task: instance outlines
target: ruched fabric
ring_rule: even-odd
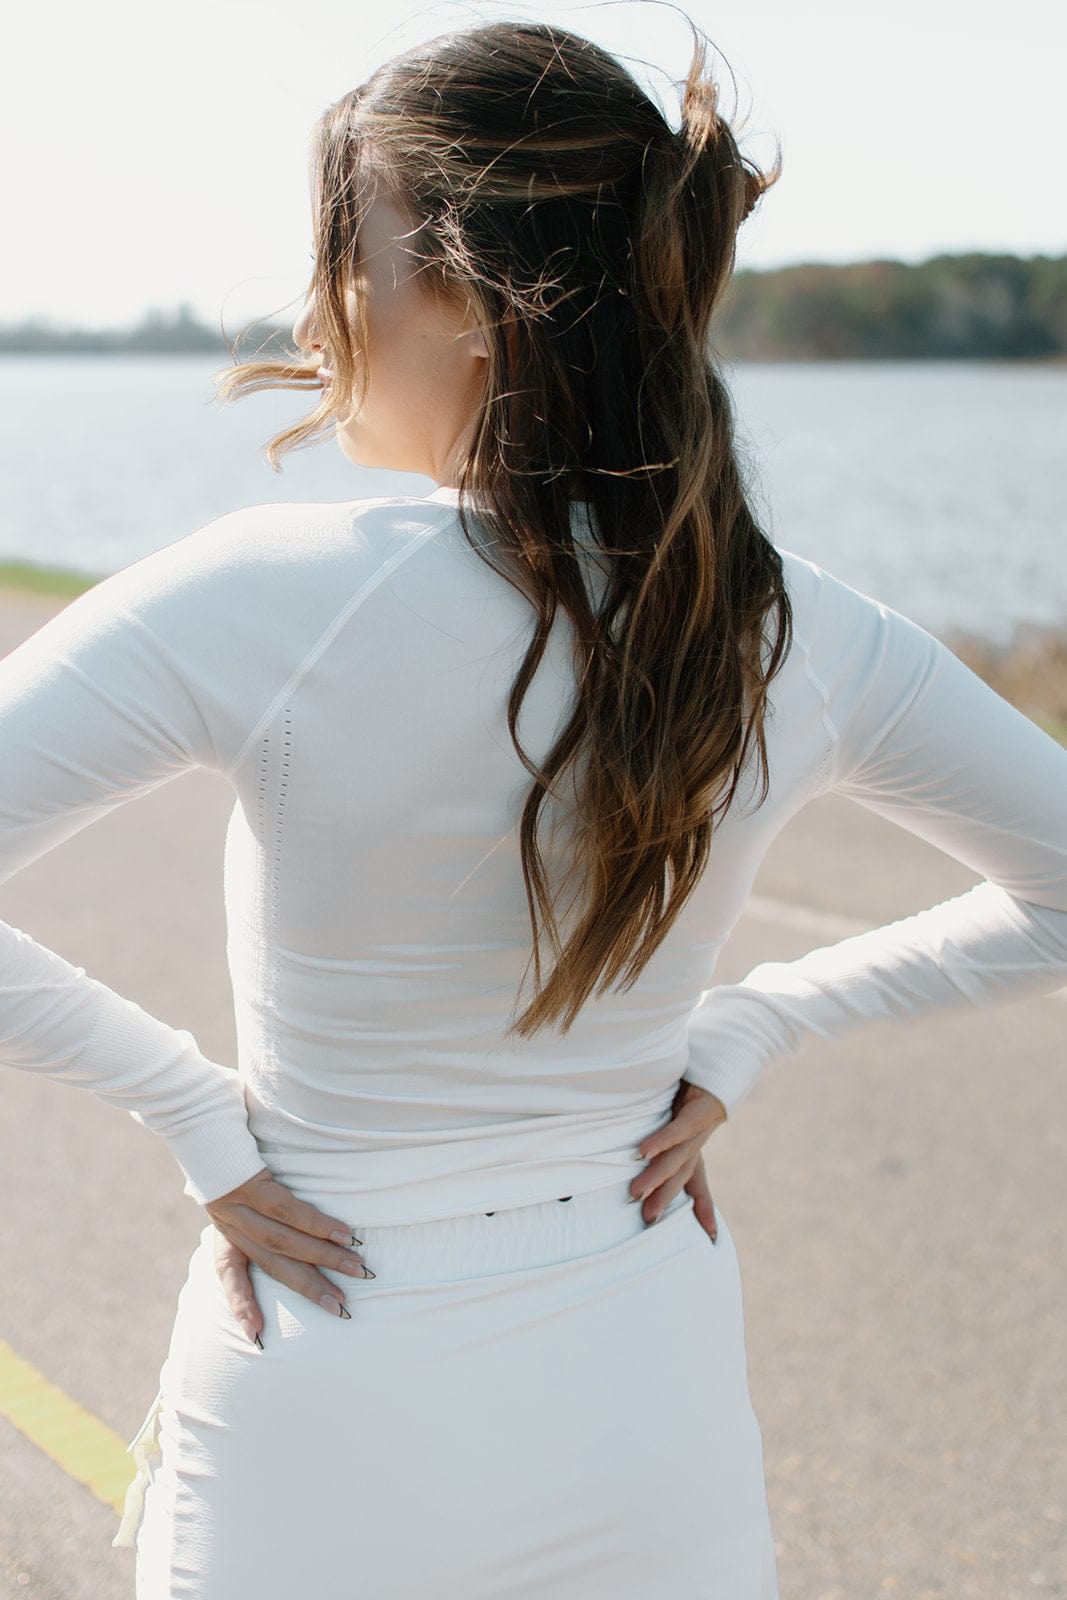
[[[726,1216],[713,1245],[683,1191],[657,1224],[647,1225],[622,1183],[569,1198],[421,1223],[357,1227],[373,1281],[326,1273],[345,1289],[352,1320],[336,1318],[252,1265],[253,1285],[265,1318],[262,1351],[250,1344],[231,1314],[215,1269],[211,1225],[192,1256],[160,1381],[157,1450],[147,1456],[143,1514],[132,1531],[138,1554],[136,1600],[232,1600],[236,1591],[269,1600],[308,1595],[406,1600],[614,1600],[777,1600],[774,1552],[766,1502],[761,1435],[748,1391],[739,1264]]]

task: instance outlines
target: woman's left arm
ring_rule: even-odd
[[[731,1117],[767,1063],[796,1051],[810,1036],[834,1038],[873,1018],[908,1021],[938,1009],[993,1005],[1053,991],[1067,982],[1067,750],[979,678],[950,649],[916,623],[794,555],[789,557],[800,603],[798,641],[821,693],[820,721],[829,736],[820,791],[843,795],[938,847],[977,873],[983,879],[966,892],[891,923],[811,951],[793,962],[761,962],[738,983],[708,989],[691,1018],[689,1080],[718,1095]]]

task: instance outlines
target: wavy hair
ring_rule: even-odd
[[[314,441],[351,405],[367,339],[361,307],[345,309],[369,177],[406,210],[425,292],[477,310],[490,346],[485,393],[458,481],[460,526],[472,548],[532,603],[536,625],[508,701],[508,724],[518,757],[533,779],[518,824],[537,992],[507,1031],[527,1036],[552,1023],[565,1033],[591,992],[634,984],[703,875],[714,827],[732,802],[750,750],[758,757],[761,805],[769,790],[764,725],[768,688],[792,641],[792,614],[780,554],[755,523],[738,467],[731,400],[718,368],[709,325],[734,268],[737,229],[781,172],[781,151],[766,173],[741,154],[707,67],[707,40],[696,28],[677,132],[620,61],[588,39],[547,23],[509,20],[448,33],[396,56],[322,113],[313,135],[316,319],[335,377],[309,417],[272,438],[265,452],[276,471],[281,452]],[[570,717],[541,767],[521,747],[517,718],[560,606],[573,625],[576,690]],[[538,835],[542,807],[567,774],[573,856],[565,882],[580,881],[582,906],[564,941]],[[224,400],[262,388],[317,385],[314,359],[294,350],[291,360],[247,360],[217,376]],[[586,500],[609,575],[595,610],[584,583],[572,531],[572,498]],[[472,505],[498,559],[492,560],[469,523]],[[542,982],[541,936],[553,950],[554,968]]]

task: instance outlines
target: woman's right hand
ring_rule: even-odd
[[[351,1317],[344,1307],[345,1293],[315,1268],[323,1266],[361,1278],[375,1277],[354,1249],[345,1247],[359,1243],[348,1224],[297,1198],[265,1168],[243,1184],[204,1206],[215,1226],[215,1267],[231,1310],[250,1341],[259,1343],[264,1320],[254,1296],[248,1267],[251,1261],[334,1316]]]

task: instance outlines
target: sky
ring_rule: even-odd
[[[295,320],[310,269],[309,142],[313,122],[326,107],[402,48],[446,30],[509,17],[548,20],[591,38],[620,56],[678,126],[678,85],[688,67],[692,37],[679,10],[658,0],[582,4],[408,3],[396,0],[190,0],[165,8],[136,0],[57,0],[16,10],[7,23],[0,74],[4,243],[0,280],[0,322],[37,317],[88,327],[129,326],[154,307],[169,313],[185,302],[198,318],[229,332],[256,316]],[[1062,72],[1067,53],[1067,8],[1058,0],[850,0],[689,0],[684,9],[713,42],[726,113],[746,150],[766,165],[780,140],[784,174],[739,231],[738,266],[767,267],[804,261],[922,260],[935,253],[971,250],[1058,254],[1067,253]]]

